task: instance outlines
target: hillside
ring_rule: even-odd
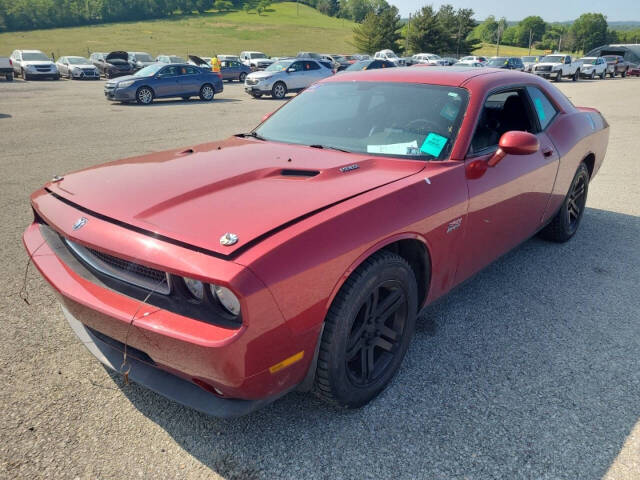
[[[523,56],[528,55],[529,49],[527,48],[518,47],[506,45],[500,45],[499,52],[500,56]],[[483,43],[479,48],[474,51],[474,55],[482,55],[491,57],[496,55],[496,45],[494,44]],[[544,51],[533,48],[531,50],[531,55],[537,55],[544,54]]]
[[[154,55],[162,53],[184,55],[191,53],[203,55],[220,54],[236,54],[243,50],[260,50],[272,56],[296,54],[300,50],[333,53],[349,52],[353,50],[351,44],[353,23],[347,20],[329,17],[306,5],[288,2],[274,4],[263,14],[241,12],[209,13],[158,20],[108,24],[83,27],[4,33],[0,34],[0,55],[8,55],[15,49],[38,49],[48,54],[63,55],[87,55],[87,51],[146,51]]]

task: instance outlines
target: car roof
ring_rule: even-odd
[[[514,83],[531,76],[518,72],[514,72],[497,69],[479,69],[476,67],[463,67],[452,69],[449,67],[434,67],[427,68],[402,68],[380,69],[352,72],[346,71],[337,76],[330,77],[324,80],[323,83],[335,81],[347,81],[351,80],[389,82],[434,84],[448,86],[459,86],[472,78],[482,75],[512,75]]]

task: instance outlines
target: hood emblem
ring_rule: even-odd
[[[226,232],[220,239],[220,244],[224,246],[231,246],[237,243],[239,238],[237,234]]]
[[[359,168],[359,165],[357,164],[351,164],[353,165],[346,166],[339,169],[339,170],[341,173],[345,173],[350,171],[355,170]]]
[[[78,230],[84,226],[88,222],[87,218],[83,217],[81,217],[73,224],[72,228],[74,231]]]

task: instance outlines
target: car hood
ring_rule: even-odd
[[[73,69],[73,68],[90,69],[95,69],[96,67],[92,64],[72,64],[68,66]]]
[[[110,61],[116,59],[127,61],[128,61],[128,53],[123,51],[115,51],[111,52],[105,57],[106,61]]]
[[[560,62],[538,62],[538,63],[534,65],[539,66],[561,66],[564,64]]]
[[[221,255],[229,255],[292,223],[357,195],[416,173],[424,168],[424,162],[351,154],[308,147],[232,137],[225,142],[202,145],[186,151],[170,151],[122,160],[65,175],[63,180],[46,185],[47,190],[68,201],[96,214]],[[239,241],[233,246],[221,246],[219,238],[228,232],[238,235]]]
[[[40,66],[51,66],[55,65],[54,62],[45,60],[38,60],[34,61],[33,60],[29,61],[21,61],[22,65],[27,66],[27,65]]]
[[[257,72],[253,72],[251,73],[246,77],[251,78],[261,79],[270,77],[283,72],[268,71],[270,72],[264,71],[259,71]]]

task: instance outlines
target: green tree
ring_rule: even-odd
[[[400,32],[401,27],[398,9],[394,6],[390,6],[378,14],[371,12],[367,15],[362,23],[353,27],[354,37],[353,43],[359,52],[372,54],[376,51],[387,48],[392,49],[397,49],[399,41],[401,37]]]
[[[608,37],[608,27],[606,17],[600,13],[585,13],[580,16],[571,26],[569,30],[573,40],[573,45],[571,46],[573,51],[582,50],[586,52],[596,47],[606,44]]]
[[[519,31],[516,26],[511,26],[506,28],[502,34],[500,43],[506,45],[517,45],[517,40]]]
[[[529,45],[530,35],[532,43],[542,40],[547,28],[547,25],[541,17],[537,16],[529,16],[520,21],[517,27],[517,31],[516,35],[515,44],[521,47],[528,47]]]
[[[446,44],[445,33],[434,9],[432,5],[425,6],[413,16],[407,26],[406,32],[409,49],[412,53],[429,52],[440,52]]]
[[[485,42],[490,43],[495,41],[496,33],[498,27],[498,23],[492,14],[481,23],[476,26],[470,34],[470,38],[476,39]]]
[[[232,10],[234,6],[232,2],[228,0],[215,0],[213,4],[213,8],[216,10],[221,11],[227,11]]]

